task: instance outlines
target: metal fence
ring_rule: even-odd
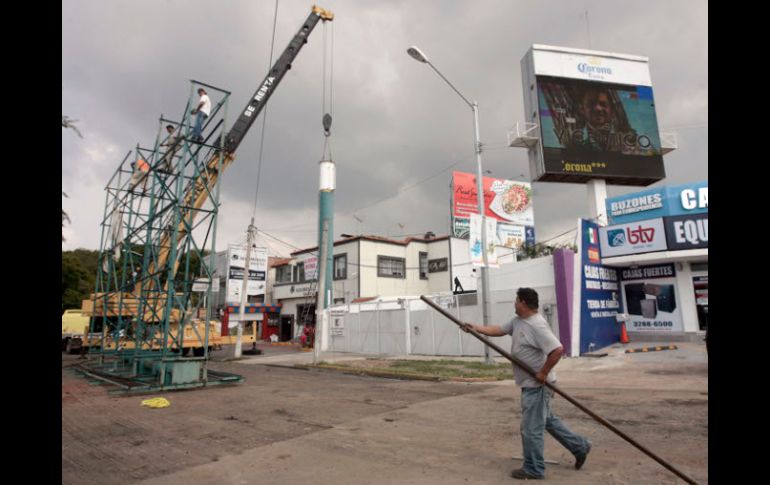
[[[458,326],[417,298],[411,297],[396,300],[334,307],[330,309],[328,347],[322,350],[375,355],[484,356],[484,346],[478,339],[460,330]],[[475,293],[461,295],[433,296],[434,301],[462,321],[482,324],[482,313],[480,303]],[[491,291],[491,311],[490,324],[501,325],[515,315],[514,308],[515,290]],[[540,297],[540,310],[558,338],[558,321],[556,311],[554,287],[535,287]],[[511,336],[497,337],[496,342],[504,349],[511,347]]]

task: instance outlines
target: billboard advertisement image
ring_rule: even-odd
[[[500,222],[517,225],[530,226],[534,225],[534,217],[532,203],[531,183],[483,177],[483,183],[485,216],[493,218]],[[476,179],[474,174],[459,172],[453,172],[453,217],[467,219],[469,214],[478,214],[478,205]]]
[[[666,177],[662,156],[664,151],[659,132],[648,57],[534,44],[521,61],[526,120],[539,127],[539,143],[529,145],[528,154],[533,181],[582,183],[595,179],[605,179],[608,184],[646,186]]]
[[[227,295],[226,300],[228,304],[233,304],[240,305],[243,280],[245,267],[246,253],[246,246],[239,246],[231,245],[228,249],[228,276],[226,288]],[[247,287],[247,295],[252,296],[265,294],[266,279],[268,256],[267,248],[255,248],[251,250],[249,265],[249,272]]]
[[[661,146],[652,91],[650,86],[629,86],[579,80],[538,76],[537,80],[543,155],[545,171],[571,177],[571,182],[600,178],[607,179],[609,183],[624,185],[648,185],[665,177]]]
[[[534,218],[531,183],[484,177],[483,182],[485,216],[497,222],[496,229],[492,234],[496,245],[518,250],[525,244],[534,243]],[[470,173],[454,172],[452,182],[452,233],[454,237],[468,238],[471,232],[470,215],[478,213],[478,206],[476,176]]]

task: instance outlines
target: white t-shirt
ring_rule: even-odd
[[[206,95],[208,94],[203,94],[200,98],[198,104],[204,103],[203,104],[203,106],[199,110],[207,116],[211,115],[210,114],[211,108],[211,103],[210,98]]]
[[[502,331],[512,336],[511,355],[516,358],[537,372],[541,369],[550,353],[562,345],[552,332],[547,321],[538,313],[525,319],[517,316],[502,325]],[[515,365],[513,365],[514,380],[521,387],[537,387],[541,385],[536,379]],[[551,370],[547,377],[548,382],[552,383],[556,381],[555,371]]]

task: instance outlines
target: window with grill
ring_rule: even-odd
[[[342,254],[334,256],[333,263],[334,272],[333,275],[334,280],[342,280],[347,279],[347,254]]]
[[[385,256],[378,256],[378,276],[382,277],[405,278],[405,258],[400,258]]]

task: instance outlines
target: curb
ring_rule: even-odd
[[[654,351],[671,350],[675,350],[679,348],[674,345],[669,345],[667,346],[644,347],[635,349],[627,349],[624,353],[630,353],[649,352]]]
[[[492,377],[475,377],[471,378],[457,377],[445,377],[408,373],[400,373],[352,368],[353,367],[330,366],[326,365],[322,366],[318,366],[303,364],[295,364],[294,367],[309,370],[325,370],[336,371],[348,374],[357,375],[366,375],[376,377],[410,380],[418,380],[439,382],[443,381],[456,382],[497,382],[499,379]]]

